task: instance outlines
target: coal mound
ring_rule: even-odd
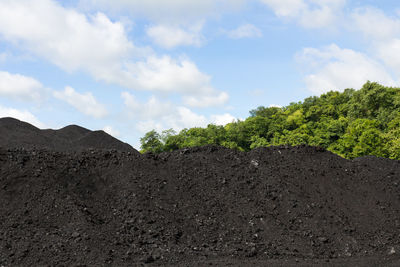
[[[0,249],[0,266],[138,266],[143,265],[166,266],[344,266],[400,266],[400,161],[369,157],[346,160],[320,148],[304,146],[260,148],[247,153],[214,146],[207,146],[180,150],[169,153],[141,155],[127,151],[107,150],[59,151],[43,149],[0,148]],[[85,134],[84,128],[70,127],[62,131],[68,136]]]
[[[59,130],[50,130],[52,129],[41,130],[25,122],[23,122],[13,118],[0,118],[0,146],[6,148],[21,148],[21,147],[29,149],[36,148],[42,148],[57,151],[80,151],[90,149],[113,149],[123,151],[138,152],[128,144],[124,143],[102,131],[91,131],[80,126],[72,125],[63,128]]]

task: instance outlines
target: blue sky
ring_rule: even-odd
[[[73,0],[67,1],[45,0],[0,0],[0,117],[11,116],[31,123],[41,128],[59,128],[71,124],[77,124],[93,130],[101,129],[138,148],[140,136],[153,129],[160,131],[171,128],[177,130],[214,123],[223,125],[233,120],[247,118],[249,110],[261,106],[284,105],[332,90],[359,89],[367,80],[376,81],[389,86],[398,86],[400,69],[400,6],[397,1],[303,0],[115,0]]]

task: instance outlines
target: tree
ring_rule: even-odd
[[[376,120],[364,119],[358,119],[350,123],[347,129],[345,134],[339,139],[337,143],[333,144],[329,149],[347,158],[353,158],[368,155],[383,156],[385,155],[383,147],[384,147],[384,142],[383,133],[376,127],[380,124]]]
[[[305,144],[323,147],[346,158],[352,158],[367,155],[372,155],[400,159],[400,88],[385,87],[374,82],[367,82],[360,90],[346,89],[342,92],[328,92],[318,96],[308,97],[302,102],[294,102],[282,108],[274,107],[258,107],[250,112],[250,116],[243,121],[236,121],[223,126],[219,126],[211,124],[204,128],[197,127],[188,129],[184,129],[177,134],[171,129],[163,132],[160,136],[155,130],[147,133],[141,141],[143,151],[150,151],[154,152],[169,151],[187,147],[200,146],[211,144],[220,145],[244,151],[248,151],[257,147],[276,145],[294,145]]]
[[[142,152],[148,152],[159,153],[163,151],[163,145],[161,141],[161,137],[159,133],[158,133],[154,130],[151,131],[147,133],[146,133],[144,137],[140,139]]]
[[[385,144],[386,144],[384,148],[387,152],[389,158],[396,159],[400,159],[400,112],[397,112],[397,113],[393,120],[391,120],[388,124],[388,128],[387,132],[384,137],[385,139]]]

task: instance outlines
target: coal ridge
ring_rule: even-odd
[[[113,149],[121,151],[128,151],[138,153],[138,152],[128,144],[124,143],[102,131],[92,131],[76,125],[70,125],[58,130],[47,129],[43,130],[37,128],[25,122],[23,122],[13,118],[0,118],[0,147],[9,148],[18,148],[23,147],[29,149],[45,149],[63,152],[64,151],[80,151],[90,149]]]

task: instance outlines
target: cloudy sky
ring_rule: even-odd
[[[358,89],[368,80],[380,82],[385,85],[398,86],[400,75],[400,4],[393,0],[174,0],[0,0],[0,117],[11,116],[31,123],[41,128],[59,128],[71,124],[77,124],[93,130],[101,129],[139,148],[139,138],[150,130],[176,129],[206,125],[210,123],[225,124],[237,118],[247,118],[249,110],[259,106],[284,105],[331,90]]]

